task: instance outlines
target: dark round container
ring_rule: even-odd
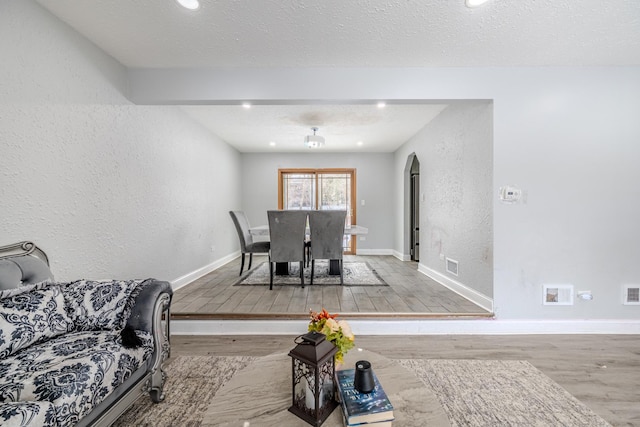
[[[354,385],[355,389],[362,393],[369,393],[375,389],[375,383],[373,373],[370,362],[363,360],[356,362],[355,368]]]

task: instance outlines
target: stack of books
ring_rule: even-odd
[[[375,387],[373,391],[369,393],[360,393],[354,386],[354,381],[355,369],[340,370],[336,372],[338,393],[337,394],[344,417],[345,426],[350,427],[358,426],[367,427],[391,427],[394,417],[392,405],[374,372]]]

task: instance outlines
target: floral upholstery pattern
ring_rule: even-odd
[[[41,282],[33,284],[29,284],[10,289],[0,290],[0,299],[8,298],[22,293],[29,292],[35,289],[45,289],[52,285],[57,285],[52,282],[48,281],[43,281],[45,282]]]
[[[47,286],[42,289],[35,287],[11,293],[7,297],[0,299],[0,359],[9,356],[35,343],[58,336],[65,333],[73,327],[73,322],[65,309],[65,301],[59,286]]]
[[[135,331],[144,343],[140,348],[123,348],[119,330],[116,331],[88,331],[69,333],[52,339],[44,343],[33,345],[7,358],[0,360],[0,378],[7,379],[0,386],[0,402],[50,402],[55,408],[57,426],[61,427],[72,426],[101,402],[140,367],[153,353],[153,340],[150,333],[142,331]],[[47,416],[48,408],[12,407],[6,408],[0,403],[0,424],[4,425],[3,418],[34,416]]]
[[[105,281],[97,281],[82,280],[70,283],[62,288],[66,302],[69,315],[73,317],[76,331],[87,331],[123,329],[130,315],[136,297],[139,292],[142,281],[138,280],[119,281],[115,280]]]
[[[127,390],[134,394],[147,391],[152,401],[158,403],[164,398],[163,389],[166,375],[161,365],[168,356],[169,340],[168,316],[162,326],[162,315],[167,316],[172,293],[170,284],[152,279],[140,280],[77,281],[68,283],[46,281],[38,283],[17,282],[10,289],[0,290],[0,426],[41,427],[69,427],[81,422],[91,425],[107,425],[132,403],[127,397]]]
[[[0,403],[0,424],[4,427],[20,427],[36,425],[42,427],[52,427],[57,425],[55,414],[55,408],[52,403],[48,402],[22,402]]]

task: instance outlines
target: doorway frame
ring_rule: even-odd
[[[411,222],[411,173],[413,162],[417,156],[415,152],[411,152],[407,157],[403,174],[403,194],[404,197],[403,202],[403,248],[402,261],[411,261],[411,233],[412,235]],[[422,239],[422,234],[420,234],[420,244]]]

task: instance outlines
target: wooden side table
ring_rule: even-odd
[[[262,357],[241,371],[219,390],[210,405],[203,421],[203,426],[241,426],[248,420],[250,427],[305,427],[309,425],[288,411],[291,404],[291,359],[285,352]],[[427,425],[431,427],[451,426],[448,419],[435,394],[412,373],[395,362],[376,353],[364,350],[353,349],[347,353],[343,367],[348,368],[354,367],[357,360],[368,360],[372,365],[394,408],[394,427],[421,427]],[[344,426],[340,406],[324,422],[323,427],[340,427]]]

